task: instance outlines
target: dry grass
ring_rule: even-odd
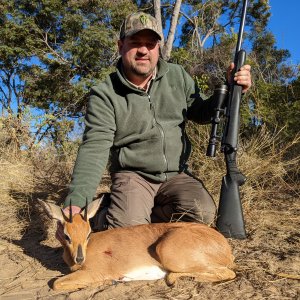
[[[274,197],[274,194],[283,193],[291,193],[299,196],[299,189],[297,184],[299,174],[300,158],[299,153],[290,158],[289,152],[295,145],[299,146],[300,142],[300,135],[296,136],[293,140],[285,145],[281,139],[280,131],[274,134],[270,134],[264,126],[257,134],[250,139],[240,141],[237,159],[240,170],[247,178],[245,185],[241,187],[242,198],[245,206],[251,205],[252,201],[262,199],[266,200]],[[221,179],[226,172],[223,154],[218,151],[215,158],[210,158],[205,156],[206,148],[208,144],[209,128],[204,128],[193,124],[189,129],[192,143],[193,143],[193,151],[191,161],[191,166],[194,173],[205,182],[205,184],[216,200],[219,198]]]
[[[29,200],[35,187],[34,178],[33,166],[30,160],[25,157],[15,155],[8,151],[5,154],[3,150],[0,160],[0,188],[2,209],[0,215],[1,224],[10,224],[10,226],[0,226],[0,237],[14,238],[19,236],[21,232],[28,224],[27,218],[22,218],[26,215],[29,216],[30,214]],[[23,219],[23,223],[19,221]]]
[[[57,155],[54,149],[50,147],[43,150],[36,150],[29,153],[25,151],[17,151],[13,150],[9,147],[5,148],[3,146],[0,150],[0,189],[2,206],[6,208],[0,211],[0,221],[5,224],[9,223],[10,227],[4,226],[0,226],[0,237],[7,239],[13,239],[18,238],[26,233],[30,225],[31,230],[40,228],[45,220],[39,216],[41,210],[35,205],[38,199],[42,199],[53,200],[59,203],[63,201],[63,197],[67,192],[67,187],[75,157],[70,155],[63,158]]]

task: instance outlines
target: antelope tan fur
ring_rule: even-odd
[[[62,222],[64,228],[65,240],[62,245],[64,249],[63,258],[73,272],[56,280],[53,286],[54,290],[73,290],[93,286],[99,286],[117,281],[146,280],[155,280],[165,278],[167,284],[172,286],[179,277],[191,277],[200,282],[213,282],[234,279],[235,273],[231,270],[234,258],[227,240],[217,231],[205,225],[197,223],[162,223],[142,225],[112,229],[91,234],[89,219],[94,216],[100,206],[101,200],[96,200],[91,203],[79,214],[66,216],[59,206],[41,201],[43,207],[49,216]]]

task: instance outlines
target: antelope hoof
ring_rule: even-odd
[[[177,278],[177,277],[176,273],[168,273],[165,278],[166,284],[171,287],[175,286]]]

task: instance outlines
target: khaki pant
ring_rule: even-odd
[[[185,173],[180,173],[164,183],[157,183],[149,180],[133,172],[121,172],[112,174],[112,182],[110,198],[110,203],[107,209],[102,211],[102,215],[97,216],[101,219],[95,222],[106,222],[106,227],[111,228],[142,224],[175,221],[199,222],[209,224],[214,222],[216,211],[216,207],[212,198],[203,185],[201,181]]]

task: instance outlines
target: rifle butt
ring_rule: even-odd
[[[216,227],[225,237],[237,239],[246,239],[246,234],[242,206],[240,199],[240,195],[239,188],[240,183],[229,175],[225,175],[222,180],[221,195],[218,209]]]

